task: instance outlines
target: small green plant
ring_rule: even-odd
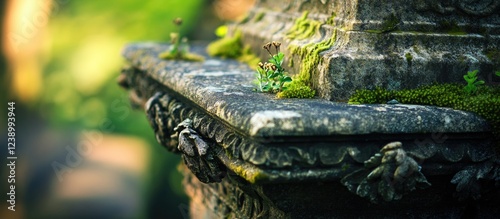
[[[260,92],[278,93],[287,89],[286,84],[287,83],[292,81],[292,78],[285,74],[285,70],[282,66],[284,59],[284,54],[278,50],[280,50],[281,43],[272,41],[266,44],[262,47],[270,54],[271,58],[266,63],[259,62],[258,65],[257,72],[258,88]],[[271,53],[271,46],[274,46],[276,54]]]
[[[171,44],[168,50],[164,52],[159,54],[159,58],[166,59],[179,59],[189,61],[203,61],[204,59],[203,57],[189,52],[189,46],[188,41],[186,37],[181,37],[180,32],[179,30],[178,32],[174,32],[170,33],[170,40]],[[177,18],[173,20],[173,22],[179,29],[182,24],[182,20],[181,18]]]
[[[477,89],[478,89],[477,86],[482,85],[486,82],[482,80],[477,81],[477,76],[478,70],[473,70],[475,71],[470,71],[465,75],[464,76],[465,81],[466,79],[467,84],[464,88],[467,94],[471,95],[476,93]]]
[[[495,75],[500,77],[500,71],[496,71],[495,74]]]

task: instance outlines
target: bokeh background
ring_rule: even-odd
[[[192,40],[210,41],[216,38],[214,31],[216,27],[245,15],[254,0],[117,0],[95,1],[59,0],[9,0],[0,2],[2,54],[0,58],[0,119],[0,132],[2,165],[0,184],[3,198],[0,211],[0,218],[183,218],[188,215],[188,201],[182,187],[182,177],[178,171],[179,157],[169,153],[158,144],[143,112],[130,109],[127,92],[117,87],[116,78],[125,62],[119,53],[125,44],[137,41],[167,42],[170,32],[178,30],[171,21],[180,16],[184,21],[179,32]],[[9,190],[7,160],[7,104],[10,100],[15,102],[16,154],[16,212],[8,211],[7,194]]]

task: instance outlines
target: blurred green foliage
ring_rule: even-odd
[[[179,32],[184,36],[195,32],[195,25],[198,21],[200,12],[207,1],[201,0],[171,0],[167,1],[157,0],[141,1],[133,0],[83,1],[54,1],[52,16],[47,28],[48,37],[44,41],[42,62],[44,63],[42,89],[38,101],[32,106],[55,128],[70,128],[99,130],[105,133],[112,133],[139,136],[150,142],[152,154],[150,178],[148,191],[151,203],[147,204],[148,217],[154,218],[160,215],[164,218],[167,210],[170,219],[179,214],[178,204],[188,204],[180,188],[181,177],[175,168],[179,162],[179,157],[169,153],[156,143],[153,131],[147,122],[144,112],[130,109],[127,92],[119,87],[115,80],[125,62],[120,54],[121,49],[128,43],[136,41],[168,41],[170,32],[179,30],[172,22],[173,18],[180,17],[185,20]],[[170,186],[174,191],[161,190]]]
[[[167,2],[158,0],[148,1],[125,1],[112,0],[108,1],[59,1],[55,1],[52,19],[48,26],[50,39],[46,41],[44,59],[45,63],[43,89],[39,103],[42,114],[51,120],[55,125],[77,125],[84,128],[99,128],[103,120],[110,120],[117,128],[110,132],[144,135],[148,130],[137,128],[137,123],[144,125],[144,121],[139,114],[144,115],[139,112],[126,116],[118,108],[125,103],[122,96],[127,93],[118,88],[114,80],[124,62],[120,55],[121,48],[127,43],[134,41],[168,41],[170,32],[179,30],[171,21],[176,17],[182,17],[185,21],[180,30],[183,35],[192,30],[197,20],[203,1],[199,0],[171,0]]]

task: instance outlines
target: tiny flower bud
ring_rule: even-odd
[[[180,26],[182,23],[183,22],[181,18],[177,17],[179,18],[175,18],[173,21],[174,24]]]
[[[262,47],[266,50],[269,51],[269,49],[270,49],[272,44],[269,42],[267,43]]]
[[[272,69],[273,64],[271,63],[267,63],[266,61],[265,68],[265,69],[270,70],[268,69]]]
[[[261,69],[262,68],[264,67],[264,64],[261,62],[259,62],[258,65]]]
[[[276,72],[277,66],[273,64],[272,66],[271,64],[271,68],[274,72],[275,70]]]
[[[279,42],[273,41],[272,43],[277,50],[281,45],[281,43]]]

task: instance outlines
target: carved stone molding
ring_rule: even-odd
[[[404,194],[419,188],[425,188],[431,185],[420,171],[420,167],[415,160],[411,157],[403,150],[401,142],[392,142],[383,147],[380,151],[365,162],[365,169],[361,169],[353,172],[346,176],[340,181],[351,191],[362,197],[369,198],[372,202],[377,203],[381,198],[386,201],[400,200]]]
[[[292,142],[277,145],[273,142],[283,141],[279,139],[258,140],[246,137],[212,116],[193,106],[187,101],[182,101],[173,93],[148,77],[143,77],[144,73],[137,70],[124,71],[127,75],[127,84],[137,104],[144,103],[146,113],[158,141],[169,150],[181,154],[186,165],[201,182],[220,182],[228,168],[245,179],[255,183],[316,180],[320,179],[339,180],[351,191],[369,199],[374,202],[397,200],[404,194],[416,188],[424,188],[429,185],[422,173],[429,177],[444,174],[455,175],[451,183],[457,184],[457,194],[459,198],[473,197],[478,198],[485,189],[479,190],[483,182],[488,181],[499,184],[499,163],[492,150],[488,139],[481,141],[470,141],[448,139],[444,141],[437,141],[430,139],[417,140],[419,138],[389,144],[381,149],[382,141],[358,141],[351,139],[330,142],[326,141]],[[150,97],[148,102],[137,98],[146,99]],[[291,171],[290,167],[299,168]]]

